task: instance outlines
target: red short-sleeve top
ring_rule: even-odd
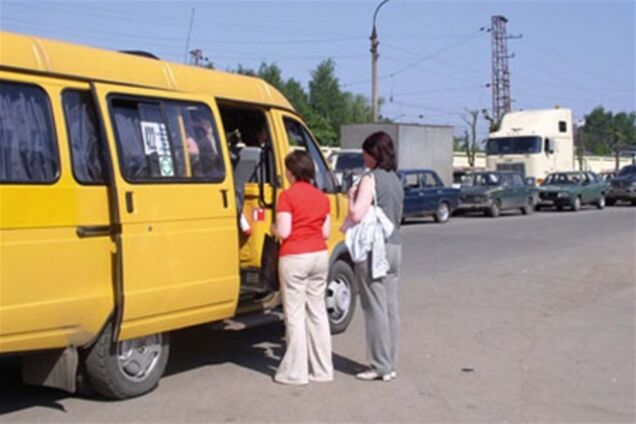
[[[290,213],[292,218],[292,228],[289,237],[283,241],[280,250],[280,256],[315,252],[328,249],[322,234],[322,227],[330,209],[329,200],[326,195],[309,183],[302,181],[297,181],[291,187],[280,194],[277,211]]]

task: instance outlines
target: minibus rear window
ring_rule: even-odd
[[[226,177],[221,147],[213,117],[209,109],[204,105],[172,101],[123,98],[112,98],[111,103],[111,110],[116,131],[120,166],[124,178],[131,182],[220,182]]]
[[[41,88],[31,85],[4,82],[0,82],[0,183],[53,183],[58,179],[60,166],[49,99],[46,94]]]
[[[89,91],[65,90],[62,95],[64,111],[72,157],[73,172],[78,182],[88,184],[105,184],[107,180],[105,154],[105,146],[100,133],[95,108]]]

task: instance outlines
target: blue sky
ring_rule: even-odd
[[[516,56],[510,60],[512,107],[516,110],[558,106],[571,108],[578,119],[599,105],[616,112],[635,110],[636,8],[633,1],[425,1],[391,0],[379,12],[377,25],[380,43],[379,94],[386,100],[380,114],[401,122],[453,125],[458,136],[464,132],[466,110],[491,108],[491,90],[485,86],[491,79],[491,35],[479,29],[489,26],[492,14],[508,17],[507,34],[524,36],[508,42],[508,51]],[[344,89],[370,97],[370,64],[369,41],[373,12],[379,1],[128,1],[39,2],[0,0],[0,26],[3,30],[31,34],[110,49],[137,49],[151,51],[165,60],[184,62],[191,11],[195,10],[189,48],[200,48],[218,69],[236,68],[238,64],[256,69],[262,61],[278,63],[286,78],[293,77],[307,86],[312,71],[323,59],[332,58],[336,64],[336,73]],[[486,136],[486,123],[480,122],[480,136]]]

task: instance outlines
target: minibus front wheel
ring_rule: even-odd
[[[90,348],[86,357],[86,371],[92,387],[97,393],[108,398],[117,399],[125,399],[141,395],[151,391],[156,387],[165,370],[169,354],[169,337],[167,333],[160,333],[128,340],[120,341],[116,343],[112,343],[112,323],[109,323],[95,344]]]
[[[350,264],[342,260],[336,260],[330,271],[326,291],[326,305],[332,334],[339,334],[345,331],[352,319],[355,310],[356,302],[356,289],[354,279],[354,272]]]

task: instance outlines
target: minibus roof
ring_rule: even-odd
[[[18,69],[91,81],[130,85],[142,87],[201,94],[210,94],[220,99],[274,106],[294,111],[293,107],[278,90],[260,78],[229,73],[189,66],[123,53],[1,31],[0,36],[0,68]]]

